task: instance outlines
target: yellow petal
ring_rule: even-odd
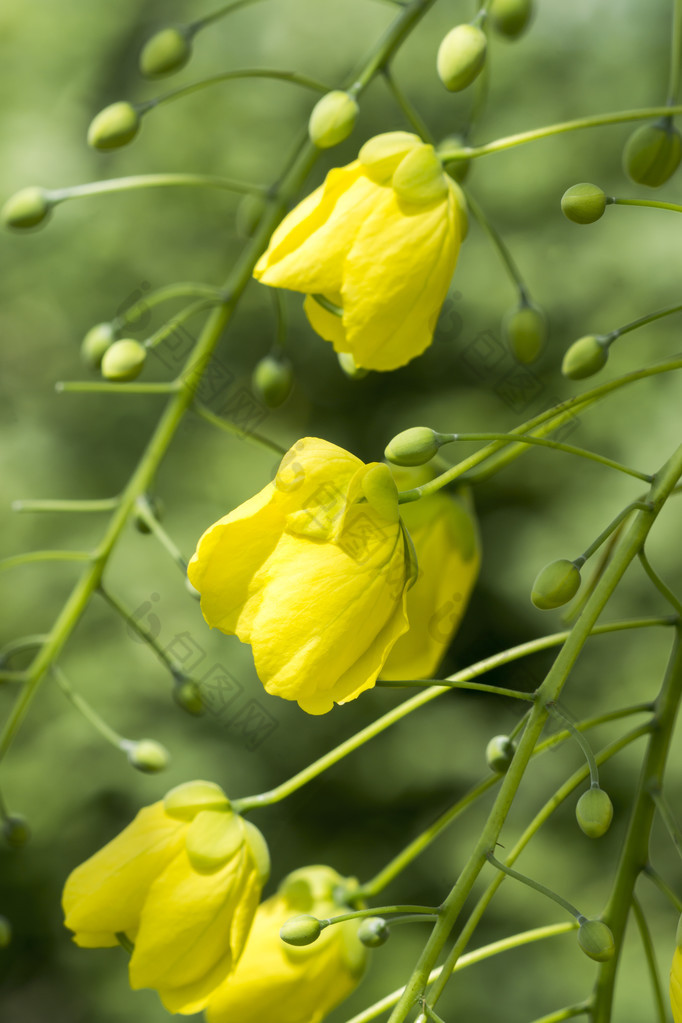
[[[83,948],[93,948],[114,947],[119,945],[119,942],[115,935],[110,932],[99,932],[89,931],[87,932],[78,932],[73,935],[73,940],[76,945]]]
[[[92,935],[130,931],[137,927],[141,909],[151,884],[178,852],[184,840],[186,824],[168,817],[164,812],[162,802],[142,809],[131,823],[120,834],[72,872],[66,882],[63,899],[66,926],[78,933],[80,944],[96,940]]]
[[[682,1023],[682,950],[678,947],[676,947],[673,958],[670,979],[670,997],[674,1023]]]
[[[347,343],[358,366],[369,369],[390,370],[403,365],[419,354],[431,343],[433,331],[455,267],[460,244],[460,220],[453,194],[449,193],[446,199],[429,206],[405,204],[390,190],[375,205],[372,213],[361,227],[346,261],[341,292]]]
[[[304,311],[313,329],[324,339],[331,342],[336,352],[346,352],[350,351],[346,338],[346,334],[342,318],[323,308],[310,294],[304,301]],[[342,300],[340,293],[326,296],[333,304],[340,306]]]

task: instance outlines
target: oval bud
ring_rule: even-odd
[[[537,306],[526,304],[508,311],[503,319],[502,330],[511,351],[517,361],[525,365],[534,362],[544,349],[547,338],[547,322],[544,312]]]
[[[394,464],[405,466],[416,466],[425,464],[437,453],[441,445],[439,441],[440,435],[428,427],[414,427],[401,432],[392,439],[385,449],[385,457]]]
[[[612,932],[606,924],[599,920],[585,920],[581,923],[578,933],[578,942],[581,948],[590,958],[599,962],[605,962],[612,958],[615,952],[615,944]]]
[[[572,344],[566,352],[562,364],[562,374],[571,379],[582,379],[590,376],[602,369],[608,359],[608,347],[602,338],[594,335],[582,337]]]
[[[113,343],[104,353],[101,364],[101,372],[106,379],[114,381],[127,381],[135,379],[141,372],[146,359],[146,349],[138,341],[131,339],[123,339]]]
[[[364,946],[369,948],[378,947],[384,944],[390,936],[390,929],[385,919],[378,917],[369,917],[362,921],[357,931],[357,936],[359,940]]]
[[[193,716],[199,716],[203,714],[205,709],[199,686],[191,680],[186,679],[177,683],[173,689],[173,697],[176,703],[185,711]]]
[[[250,193],[243,196],[237,208],[236,215],[236,225],[237,231],[241,237],[246,238],[252,237],[263,215],[266,205],[265,197],[254,193]]]
[[[497,773],[502,773],[506,772],[513,758],[516,748],[512,740],[507,735],[499,735],[492,738],[488,743],[486,749],[486,760],[488,765],[491,770]]]
[[[623,164],[625,172],[634,182],[653,188],[659,187],[669,180],[678,167],[682,158],[682,137],[668,117],[654,123],[640,126],[631,135],[626,143],[623,155]]]
[[[343,91],[337,90],[328,93],[320,99],[313,109],[309,120],[308,131],[310,139],[317,148],[324,149],[335,146],[350,135],[358,118],[359,107],[354,97]]]
[[[12,935],[12,928],[9,920],[4,916],[0,915],[0,949],[8,947],[11,941]]]
[[[282,926],[279,933],[282,940],[288,944],[296,946],[303,946],[308,945],[316,941],[320,934],[322,929],[320,922],[316,917],[308,915],[300,915],[289,920]]]
[[[112,324],[104,322],[92,327],[86,334],[81,344],[81,358],[86,365],[93,369],[99,369],[104,355],[114,342],[115,334]]]
[[[589,224],[595,222],[603,216],[607,203],[607,197],[603,190],[594,184],[583,182],[572,186],[563,194],[561,201],[561,209],[566,218],[577,224]]]
[[[609,829],[613,816],[613,805],[607,793],[598,787],[592,787],[580,797],[576,806],[576,817],[579,827],[588,837],[595,838],[603,836]]]
[[[487,40],[484,32],[476,26],[469,24],[463,24],[454,28],[445,36],[440,45],[437,57],[437,72],[444,86],[450,91],[460,91],[472,83],[483,67],[486,58]]]
[[[127,750],[127,757],[131,766],[144,773],[156,773],[166,768],[169,762],[170,757],[168,752],[162,744],[150,739],[144,739],[139,741],[131,743]]]
[[[30,839],[31,835],[31,831],[27,821],[24,817],[18,814],[14,814],[5,817],[2,823],[2,833],[6,843],[11,847],[16,848],[23,847]]]
[[[143,75],[154,78],[170,74],[183,67],[188,61],[191,55],[191,47],[189,39],[186,33],[182,28],[174,27],[167,27],[154,34],[144,46],[140,56],[140,69]]]
[[[432,145],[422,145],[408,153],[402,160],[393,174],[392,186],[398,197],[409,203],[428,204],[445,199],[449,191],[449,186],[440,161]]]
[[[365,378],[370,371],[357,365],[351,353],[343,352],[339,352],[337,356],[340,367],[346,376],[351,379],[358,380]]]
[[[133,139],[139,130],[140,122],[139,114],[132,105],[126,101],[121,101],[110,105],[98,113],[90,124],[87,135],[87,141],[92,147],[103,150],[107,150],[124,146]]]
[[[273,409],[279,407],[288,397],[293,387],[294,379],[292,365],[288,359],[268,355],[259,361],[254,370],[252,377],[252,384],[254,389],[268,407]]]
[[[495,30],[500,34],[512,40],[522,34],[529,25],[534,9],[533,0],[492,0],[488,12],[488,17]]]
[[[537,576],[532,589],[531,596],[532,603],[538,608],[543,610],[557,608],[568,602],[577,592],[581,583],[581,577],[580,572],[574,563],[566,559],[559,559],[544,567]]]
[[[27,187],[14,194],[4,204],[0,216],[4,225],[9,228],[16,230],[22,230],[35,227],[44,222],[50,214],[53,204],[45,190],[39,187]]]

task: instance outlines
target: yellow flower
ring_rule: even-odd
[[[387,465],[375,463],[366,464],[343,449],[317,438],[304,438],[285,455],[274,482],[212,526],[202,535],[188,569],[189,579],[201,595],[201,607],[207,623],[252,645],[257,672],[267,691],[298,703],[307,713],[320,714],[354,698],[374,684],[393,644],[408,627],[405,606],[412,565],[398,511],[397,491]]]
[[[682,1023],[682,950],[678,945],[674,953],[670,977],[670,998],[674,1023]]]
[[[272,236],[269,246],[253,273],[264,284],[306,293],[305,311],[315,331],[333,344],[336,351],[351,353],[357,367],[390,371],[410,361],[429,347],[441,307],[447,293],[465,229],[465,203],[459,187],[445,174],[432,146],[423,144],[415,134],[396,132],[376,136],[363,146],[356,161],[329,172],[323,185],[304,200],[283,221]]]
[[[385,680],[433,678],[465,611],[469,597],[477,578],[480,564],[480,545],[469,492],[452,493],[440,492],[401,506],[401,515],[414,545],[419,570],[417,580],[408,592],[407,611],[410,629],[394,644],[380,676]],[[429,468],[410,469],[391,467],[400,491],[420,485],[434,477],[434,471]]]
[[[264,902],[259,908],[243,954],[234,973],[214,992],[207,1009],[207,1023],[318,1023],[355,989],[362,975],[367,953],[357,938],[358,920],[328,926],[313,944],[302,947],[291,947],[279,938],[279,928],[293,916],[306,913],[323,919],[349,911],[334,900],[334,890],[344,880],[328,866],[304,868],[289,875],[276,895]]]
[[[228,799],[218,785],[198,780],[171,789],[164,800],[142,809],[132,822],[115,838],[72,872],[66,882],[63,899],[66,926],[75,932],[74,941],[82,947],[116,946],[119,934],[135,945],[128,965],[131,988],[155,988],[170,1012],[195,1013],[205,1006],[211,993],[233,968],[242,951],[270,868],[267,847],[259,830],[232,812]]]

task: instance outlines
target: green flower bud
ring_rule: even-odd
[[[352,379],[358,380],[362,379],[368,375],[369,370],[357,366],[351,353],[342,352],[337,354],[338,361],[341,368],[345,375]]]
[[[597,962],[605,962],[611,959],[615,952],[615,944],[613,935],[609,927],[601,921],[596,920],[583,920],[578,931],[578,942],[584,953]]]
[[[54,204],[50,199],[48,193],[42,188],[36,186],[24,188],[9,198],[5,203],[0,214],[1,221],[6,227],[18,230],[22,230],[35,227],[44,222],[48,217]]]
[[[445,36],[440,45],[437,57],[437,72],[442,82],[449,91],[459,91],[471,84],[480,72],[486,60],[487,40],[484,32],[475,25],[463,24],[454,28]]]
[[[289,920],[282,926],[279,933],[282,940],[288,944],[296,946],[303,946],[308,945],[316,941],[320,934],[322,929],[320,922],[316,917],[308,915],[300,915]]]
[[[425,464],[437,453],[441,444],[439,439],[441,435],[426,427],[416,427],[402,431],[391,440],[385,449],[385,456],[390,462],[404,466],[416,466]]]
[[[496,31],[503,36],[513,39],[521,35],[528,26],[534,11],[533,0],[492,0],[488,13],[489,20]]]
[[[472,160],[463,158],[451,160],[444,163],[444,170],[452,179],[461,184],[465,182],[471,168]],[[463,137],[456,135],[452,135],[445,138],[439,146],[439,150],[448,151],[446,150],[464,147],[465,143]]]
[[[581,583],[580,571],[573,562],[566,559],[559,559],[544,567],[537,576],[533,585],[531,596],[532,603],[538,608],[544,610],[557,608],[568,602],[577,592]]]
[[[274,409],[282,405],[292,390],[294,379],[291,363],[288,359],[268,355],[259,361],[254,370],[252,377],[252,384],[256,392],[263,400],[267,406]]]
[[[104,355],[114,342],[115,334],[112,324],[104,322],[92,327],[86,334],[81,344],[81,358],[86,365],[93,369],[99,369]]]
[[[502,773],[506,772],[511,762],[515,752],[515,746],[512,740],[506,735],[497,735],[488,742],[486,749],[486,760],[489,768],[496,773]]]
[[[203,714],[205,710],[204,702],[198,685],[190,679],[185,679],[180,681],[174,686],[173,693],[173,697],[175,701],[184,711],[193,716],[199,716]]]
[[[87,141],[92,147],[103,150],[107,150],[124,146],[133,139],[139,130],[140,122],[140,115],[128,101],[119,101],[105,108],[96,115],[88,128]]]
[[[348,137],[351,133],[357,120],[359,112],[359,107],[354,97],[343,91],[337,90],[328,93],[320,99],[314,108],[309,119],[308,130],[309,136],[314,145],[321,149],[333,147]]]
[[[525,365],[534,362],[539,356],[544,348],[547,338],[547,322],[544,312],[539,307],[528,304],[523,304],[516,308],[509,310],[503,319],[502,330],[511,351],[517,361]]]
[[[626,143],[623,155],[624,172],[635,182],[653,188],[659,187],[669,180],[679,165],[682,158],[682,137],[674,126],[670,118],[664,118],[659,121],[638,127],[631,135]]]
[[[589,224],[595,222],[603,216],[607,203],[607,197],[603,190],[594,184],[583,182],[572,186],[565,192],[561,200],[561,209],[566,218],[578,224]]]
[[[8,919],[4,916],[0,915],[0,949],[8,947],[11,941],[12,935],[12,928]]]
[[[123,339],[113,343],[104,354],[101,363],[101,372],[106,379],[114,381],[127,381],[135,379],[141,372],[146,359],[146,350],[138,341],[131,339]]]
[[[127,757],[130,764],[138,770],[145,773],[156,773],[166,768],[170,760],[169,753],[162,744],[150,739],[144,739],[136,742],[131,742],[127,750]]]
[[[608,794],[598,787],[593,786],[580,797],[576,806],[576,818],[580,828],[588,837],[595,838],[603,836],[609,829],[613,816],[613,806]]]
[[[182,28],[174,27],[168,27],[161,30],[151,37],[144,46],[140,56],[140,69],[143,75],[154,78],[170,74],[182,68],[188,61],[191,55],[191,45],[187,34]]]
[[[160,521],[163,517],[164,511],[164,505],[160,498],[152,495],[147,495],[147,501],[150,511],[156,520]],[[141,533],[147,535],[152,531],[146,520],[142,516],[138,511],[133,516],[133,526]]]
[[[24,817],[18,814],[14,814],[4,818],[2,825],[2,834],[7,844],[14,848],[19,848],[24,846],[29,840],[31,836],[31,831],[27,821]]]
[[[378,947],[384,944],[390,936],[390,929],[385,919],[378,917],[369,917],[362,921],[357,931],[357,936],[359,940],[364,946],[369,948]]]
[[[236,225],[237,231],[241,237],[246,238],[252,237],[263,215],[266,205],[266,201],[264,196],[253,193],[248,193],[243,196],[238,205],[236,215]]]
[[[591,335],[581,338],[572,344],[566,352],[562,364],[562,374],[571,379],[582,379],[590,376],[602,369],[608,359],[608,347],[602,338],[595,335]]]

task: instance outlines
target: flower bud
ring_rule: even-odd
[[[316,917],[308,915],[300,915],[289,920],[282,926],[279,933],[281,938],[285,943],[296,946],[303,946],[311,944],[316,941],[320,934],[322,929],[320,922]]]
[[[192,716],[199,716],[203,714],[205,710],[204,702],[198,685],[190,679],[184,679],[175,685],[173,691],[173,697],[176,703],[184,710]]]
[[[252,377],[252,384],[254,389],[268,407],[273,409],[282,405],[289,395],[292,389],[294,380],[292,366],[288,359],[268,355],[259,361],[254,370]]]
[[[442,82],[449,91],[459,91],[471,84],[480,72],[485,62],[487,46],[487,40],[484,32],[476,26],[469,24],[463,24],[454,28],[445,36],[440,45],[437,57],[437,71]]]
[[[511,762],[515,752],[515,746],[512,740],[506,735],[497,735],[488,742],[486,749],[486,760],[489,768],[496,773],[502,773],[506,772]]]
[[[12,935],[12,928],[8,919],[4,916],[0,915],[0,949],[8,947],[11,941]]]
[[[309,119],[308,130],[309,136],[314,145],[321,149],[333,147],[348,137],[354,128],[359,112],[359,107],[355,99],[345,91],[334,90],[322,97],[315,106]]]
[[[18,814],[14,814],[5,817],[2,823],[2,834],[6,842],[10,847],[17,848],[23,847],[29,840],[31,836],[31,831],[27,821],[24,817]]]
[[[14,194],[5,203],[0,214],[3,224],[10,229],[21,230],[36,227],[47,219],[51,211],[53,205],[46,191],[39,187],[27,187]]]
[[[138,770],[144,773],[156,773],[166,768],[170,759],[169,754],[163,745],[151,739],[144,739],[136,742],[131,742],[127,749],[127,757],[130,764]]]
[[[188,61],[191,55],[191,46],[188,36],[182,28],[174,27],[168,27],[161,30],[151,37],[144,46],[140,56],[140,69],[143,75],[153,78],[170,74],[184,66]]]
[[[264,196],[254,193],[248,193],[243,196],[237,208],[236,215],[236,225],[237,231],[241,237],[248,238],[252,237],[261,219],[266,207],[266,201]]]
[[[123,339],[113,343],[104,353],[101,364],[101,372],[106,379],[114,381],[127,381],[135,379],[141,373],[146,357],[146,350],[138,341],[131,339]]]
[[[607,197],[603,190],[594,184],[583,182],[572,186],[563,194],[561,201],[561,209],[566,218],[578,224],[589,224],[595,222],[603,216],[607,203]]]
[[[488,17],[493,27],[498,33],[511,39],[517,38],[527,28],[533,14],[533,0],[492,0],[488,12]]]
[[[581,338],[572,344],[566,352],[562,364],[562,374],[571,379],[582,379],[590,376],[602,369],[608,359],[608,348],[603,339],[594,335],[589,335]]]
[[[656,122],[640,126],[633,132],[626,143],[623,155],[623,163],[626,174],[636,183],[656,188],[668,181],[679,165],[682,157],[682,137],[672,123],[671,118],[664,118]]]
[[[509,310],[503,319],[502,327],[503,333],[512,352],[517,361],[525,365],[534,362],[539,356],[544,348],[547,338],[547,321],[544,313],[539,307],[528,304],[523,304],[516,308]]]
[[[576,806],[576,819],[581,829],[588,837],[595,838],[603,836],[609,829],[613,816],[613,805],[607,793],[597,786],[593,786],[580,797]]]
[[[99,369],[104,355],[115,340],[115,333],[111,323],[103,322],[92,327],[86,334],[81,344],[81,358],[86,365],[93,369]]]
[[[140,122],[140,115],[128,101],[119,101],[105,108],[96,115],[88,128],[87,141],[92,147],[103,150],[107,150],[124,146],[133,139],[139,130]]]
[[[339,364],[345,375],[352,379],[359,380],[364,378],[368,375],[369,370],[357,366],[351,353],[347,352],[339,352],[337,356]]]
[[[544,610],[557,608],[571,600],[578,590],[581,583],[580,572],[574,563],[566,559],[559,559],[544,567],[537,576],[533,585],[531,596],[532,603],[538,608]]]
[[[578,931],[578,942],[584,953],[597,962],[605,962],[612,958],[615,952],[615,944],[612,932],[608,926],[601,921],[596,920],[583,920]]]
[[[390,929],[385,919],[378,917],[370,917],[363,920],[360,925],[357,932],[357,937],[364,946],[369,948],[378,947],[384,944],[390,936]]]
[[[403,431],[397,435],[390,441],[385,450],[385,458],[395,464],[405,466],[414,466],[426,464],[438,451],[441,444],[439,440],[440,435],[428,427],[415,427]]]
[[[449,186],[441,163],[432,146],[422,145],[408,153],[401,161],[393,174],[392,186],[399,198],[409,203],[428,204],[444,198],[448,194]]]

